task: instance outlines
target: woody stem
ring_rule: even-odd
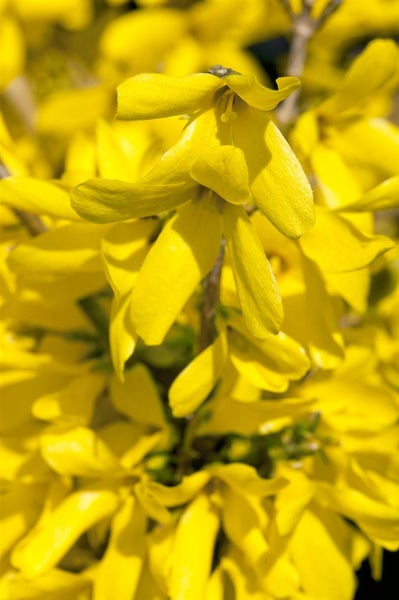
[[[203,296],[200,317],[200,330],[198,343],[199,353],[212,343],[215,337],[215,323],[216,307],[219,300],[220,290],[220,279],[223,262],[225,245],[225,241],[223,238],[220,248],[218,256],[212,271],[208,274],[203,283]]]
[[[327,4],[322,13],[318,18],[313,18],[311,14],[314,0],[303,0],[303,8],[301,13],[297,14],[292,13],[289,6],[288,0],[282,0],[290,13],[292,21],[292,36],[290,48],[287,61],[286,76],[292,76],[301,77],[305,64],[309,42],[316,30],[320,28],[326,20],[339,6],[342,0],[331,0]],[[296,90],[282,103],[277,111],[278,122],[283,129],[287,127],[297,118],[299,111],[299,103],[300,91]]]

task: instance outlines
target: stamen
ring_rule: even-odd
[[[237,113],[233,109],[235,96],[234,92],[230,91],[225,93],[223,98],[224,104],[224,109],[221,115],[221,121],[225,123],[235,120],[237,117]]]

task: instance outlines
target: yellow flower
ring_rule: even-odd
[[[243,205],[253,201],[278,229],[287,236],[297,238],[314,222],[311,190],[300,165],[268,113],[298,85],[295,77],[278,80],[279,90],[270,90],[260,85],[253,77],[233,74],[227,69],[214,67],[217,77],[211,74],[198,74],[180,78],[151,74],[134,77],[119,87],[118,115],[124,118],[148,119],[194,112],[178,143],[167,151],[149,172],[136,183],[99,179],[90,180],[76,188],[72,194],[72,204],[79,214],[97,222],[117,221],[154,215],[183,205],[163,230],[145,260],[132,293],[132,317],[138,333],[149,344],[159,344],[199,282],[210,271],[216,260],[223,233],[226,238],[235,276],[238,294],[248,327],[255,336],[262,337],[279,330],[282,317],[281,304],[274,278]]]

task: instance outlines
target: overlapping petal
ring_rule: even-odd
[[[252,196],[255,202],[260,209],[277,228],[287,237],[296,238],[313,225],[314,218],[312,192],[310,186],[299,162],[289,145],[269,116],[244,105],[240,109],[237,119],[233,122],[234,142],[245,154],[249,175],[249,182]]]
[[[260,242],[244,209],[237,206],[228,205],[224,208],[223,221],[228,251],[232,262],[237,290],[246,323],[251,333],[257,337],[265,337],[270,333],[277,333],[280,328],[283,316],[281,301],[275,279]]]
[[[208,198],[188,204],[179,210],[176,216],[169,221],[148,254],[141,269],[132,294],[132,318],[138,333],[149,345],[161,343],[164,337],[198,284],[212,268],[216,260],[222,235],[222,218],[216,206]]]

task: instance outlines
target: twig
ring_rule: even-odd
[[[223,263],[226,240],[223,237],[220,247],[217,259],[211,271],[203,281],[203,295],[200,316],[200,329],[198,343],[198,351],[200,352],[209,346],[215,338],[215,325],[216,307],[219,301],[220,293],[220,280]],[[202,418],[201,408],[187,417],[182,434],[182,440],[179,453],[177,473],[179,477],[183,477],[192,457],[192,442],[195,436],[196,430]]]
[[[32,237],[36,237],[47,231],[47,227],[39,216],[16,208],[10,208],[13,212],[28,231]],[[6,166],[0,163],[0,179],[5,179],[11,175]]]
[[[32,237],[36,237],[48,231],[48,228],[39,216],[25,211],[13,208],[13,212],[28,231]]]
[[[34,133],[37,109],[31,85],[28,79],[25,75],[21,75],[13,80],[6,88],[3,94],[6,100],[12,106],[26,130],[30,134]]]
[[[215,336],[215,330],[214,323],[216,310],[216,306],[219,300],[220,288],[220,279],[223,262],[225,243],[223,238],[220,248],[218,256],[214,266],[212,270],[205,279],[203,285],[203,297],[200,318],[200,329],[198,345],[200,352],[206,348],[213,340]]]
[[[301,13],[297,14],[292,13],[289,7],[287,0],[283,0],[284,6],[289,10],[292,21],[292,39],[287,61],[286,76],[292,76],[301,77],[306,59],[309,40],[313,37],[315,31],[321,27],[329,16],[340,6],[342,0],[331,0],[328,2],[320,16],[316,19],[312,17],[311,12],[315,0],[303,0],[303,8]],[[277,116],[279,123],[283,128],[289,125],[297,116],[299,111],[298,104],[300,91],[296,89],[281,105],[277,111]]]

